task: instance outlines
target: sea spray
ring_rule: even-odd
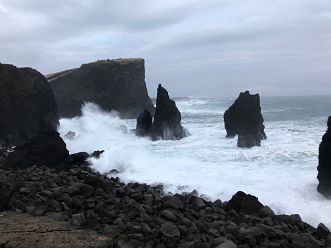
[[[219,198],[226,201],[236,192],[240,190],[257,196],[261,202],[268,205],[274,209],[276,213],[299,213],[304,220],[316,226],[321,221],[331,227],[331,203],[316,191],[317,181],[317,168],[318,146],[322,135],[325,131],[325,123],[331,100],[309,99],[286,99],[262,99],[262,106],[268,138],[261,146],[251,149],[237,149],[235,139],[226,139],[222,114],[232,102],[230,101],[214,99],[196,99],[188,98],[175,101],[182,114],[183,125],[190,131],[192,135],[179,141],[159,141],[153,142],[146,138],[138,138],[130,130],[135,128],[135,120],[122,120],[114,113],[105,113],[92,104],[86,104],[83,110],[83,116],[78,118],[61,120],[60,132],[62,137],[70,130],[76,132],[76,137],[71,140],[65,138],[68,148],[71,152],[85,151],[90,152],[96,150],[105,149],[104,153],[99,160],[92,159],[93,167],[102,172],[106,172],[112,169],[120,170],[119,176],[124,182],[135,181],[149,183],[163,183],[168,191],[173,192],[191,191],[196,188],[200,193],[208,195],[213,200]],[[308,108],[306,112],[302,109]]]

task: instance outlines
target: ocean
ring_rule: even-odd
[[[315,226],[322,222],[331,227],[331,201],[327,200],[316,191],[317,183],[318,147],[326,128],[326,121],[331,112],[331,96],[316,96],[312,97],[279,97],[261,98],[262,113],[264,117],[265,131],[268,138],[262,141],[262,146],[249,149],[240,149],[236,147],[237,138],[231,139],[225,138],[226,132],[224,127],[223,116],[226,109],[233,103],[234,99],[180,98],[175,101],[182,114],[182,124],[192,135],[179,141],[151,141],[147,138],[137,138],[131,130],[135,128],[136,120],[124,120],[119,118],[116,113],[107,113],[100,110],[95,104],[87,103],[83,108],[83,116],[71,119],[61,119],[59,131],[67,144],[68,149],[71,153],[83,151],[91,152],[104,149],[105,153],[98,160],[92,159],[92,166],[101,173],[116,169],[120,172],[119,177],[125,182],[138,182],[152,184],[163,184],[167,192],[172,193],[197,191],[205,197],[211,200],[219,199],[226,201],[239,190],[257,196],[262,203],[269,206],[278,214],[300,214],[303,220]],[[64,136],[69,131],[74,131],[77,135],[71,141]]]

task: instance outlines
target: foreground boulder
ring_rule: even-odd
[[[256,214],[260,211],[259,210],[263,208],[263,205],[259,202],[257,197],[245,193],[241,191],[239,191],[233,196],[226,206],[227,211],[228,210],[233,209],[238,213],[249,214]]]
[[[0,111],[1,115],[0,124],[0,144],[15,145],[25,142],[35,135],[36,133],[41,132],[56,130],[58,123],[58,118],[56,102],[54,94],[45,77],[36,70],[29,68],[18,68],[12,65],[4,64],[0,64]]]
[[[136,134],[139,136],[146,136],[150,135],[151,130],[152,126],[152,117],[151,113],[147,110],[144,110],[144,112],[140,114],[138,118],[137,117]]]
[[[69,118],[81,115],[81,107],[86,102],[92,102],[96,104],[106,111],[114,110],[119,112],[122,118],[136,118],[145,108],[154,114],[154,106],[148,95],[145,82],[145,71],[143,59],[117,59],[115,60],[101,60],[93,63],[83,64],[80,68],[66,71],[54,74],[48,76],[49,81],[55,93],[56,99],[58,103],[59,113],[61,117]]]
[[[317,179],[318,177],[319,182],[317,190],[327,198],[331,198],[331,116],[329,116],[327,126],[328,124],[328,128],[326,132],[322,137],[322,141],[319,147],[319,157],[318,174]]]
[[[224,114],[224,118],[225,128],[227,132],[227,137],[232,138],[236,135],[238,135],[238,141],[237,143],[238,147],[245,147],[249,148],[255,146],[261,146],[261,140],[266,139],[266,135],[264,131],[264,126],[263,124],[264,120],[261,112],[260,99],[259,94],[251,95],[248,91],[241,92],[239,96],[233,104]]]
[[[155,111],[154,120],[152,128],[151,135],[153,139],[178,140],[183,138],[187,136],[187,131],[182,127],[181,122],[181,114],[176,106],[175,102],[169,98],[168,91],[159,84],[157,91],[156,109]]]
[[[35,165],[45,166],[53,168],[62,168],[66,167],[69,157],[69,153],[64,142],[60,136],[58,132],[43,132],[45,133],[40,133],[32,138],[31,140],[24,144],[16,147],[13,152],[9,153],[9,154],[4,165],[10,168],[19,168],[17,169],[26,168]]]
[[[99,159],[100,157],[104,152],[104,150],[98,150],[96,151],[95,151],[90,154],[86,152],[82,152],[74,153],[70,155],[71,162],[76,165],[80,165],[87,164],[87,165],[89,164],[88,159],[90,158]]]

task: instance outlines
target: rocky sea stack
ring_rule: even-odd
[[[120,116],[124,118],[137,118],[140,113],[145,109],[154,114],[154,106],[148,95],[145,80],[145,74],[144,59],[135,58],[128,59],[102,60],[88,64],[84,64],[79,68],[53,74],[47,76],[52,88],[53,88],[58,104],[59,112],[60,116],[69,118],[81,115],[81,107],[86,102],[92,102],[96,104],[106,111],[114,110],[119,112]]]
[[[166,89],[159,84],[157,91],[156,108],[151,133],[152,139],[177,140],[181,139],[187,136],[187,131],[182,127],[181,122],[181,114],[176,106],[175,102],[169,98],[169,95]]]
[[[238,147],[244,147],[248,148],[261,145],[261,140],[266,139],[266,135],[264,131],[264,126],[263,124],[264,120],[261,112],[260,99],[259,94],[251,95],[248,90],[244,92],[241,92],[239,96],[235,101],[231,107],[224,113],[224,118],[225,128],[227,132],[227,137],[232,138],[238,134],[238,141],[237,143]]]
[[[58,117],[56,102],[53,92],[46,79],[42,74],[35,70],[30,68],[18,68],[13,65],[5,64],[0,64],[0,111],[1,115],[0,126],[0,145],[16,145],[24,142],[28,140],[36,134],[40,132],[44,132],[56,130],[59,118]]]
[[[329,116],[327,126],[328,124],[328,128],[326,132],[322,137],[322,141],[319,147],[319,157],[318,174],[317,179],[318,177],[319,182],[317,190],[326,197],[331,199],[331,116]]]

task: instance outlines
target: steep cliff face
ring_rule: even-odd
[[[331,116],[329,116],[328,121],[328,128],[326,132],[322,137],[322,141],[319,147],[319,157],[318,174],[317,179],[318,177],[319,182],[317,190],[326,197],[331,199]]]
[[[0,122],[0,144],[16,145],[27,141],[37,133],[47,131],[56,130],[58,122],[58,118],[56,102],[53,92],[46,79],[42,74],[35,70],[30,68],[18,68],[13,65],[4,64],[0,64],[0,111],[1,115]]]
[[[48,77],[50,84],[54,91],[58,105],[59,112],[60,116],[69,118],[81,115],[81,108],[84,102],[92,102],[100,106],[103,110],[108,111],[114,110],[119,112],[121,117],[126,118],[137,118],[140,113],[145,109],[154,113],[154,107],[151,100],[148,95],[145,80],[145,68],[143,59],[118,59],[114,60],[103,60],[87,64],[83,64],[80,68],[53,74]]]

